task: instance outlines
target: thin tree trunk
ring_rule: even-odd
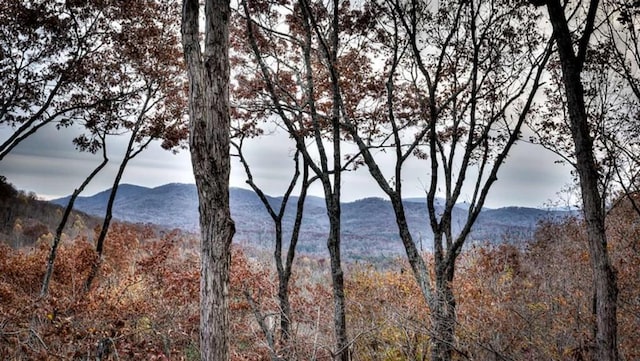
[[[418,249],[410,232],[405,213],[404,206],[401,199],[400,192],[388,193],[394,212],[400,238],[404,246],[408,261],[412,269],[414,277],[421,291],[423,297],[430,309],[433,309],[433,297],[432,284],[428,268]],[[376,178],[377,173],[375,173],[374,178]],[[380,182],[379,180],[379,184],[386,184]],[[378,179],[384,180],[383,177]],[[368,163],[372,165],[373,163]]]
[[[199,26],[200,7],[198,0],[184,0],[182,16],[182,39],[189,80],[190,147],[192,163],[199,199],[201,239],[200,312],[200,354],[203,361],[229,361],[229,332],[228,297],[231,242],[236,229],[230,214],[229,199],[230,147],[229,130],[230,125],[229,106],[229,31],[230,5],[228,0],[205,0],[204,53],[201,49]]]
[[[90,291],[92,285],[99,272],[101,266],[105,242],[112,218],[113,208],[121,180],[129,161],[139,153],[147,145],[142,145],[137,151],[133,152],[133,147],[144,118],[140,115],[131,133],[125,154],[116,174],[112,187],[105,212],[105,216],[103,222],[99,235],[96,241],[96,249],[97,257],[93,264],[85,283],[84,290],[86,292]],[[147,144],[151,141],[149,140],[146,144]]]
[[[453,293],[452,285],[454,274],[454,269],[452,264],[440,259],[435,263],[436,271],[434,297],[431,308],[431,316],[433,333],[431,344],[432,344],[431,353],[433,361],[439,361],[452,360],[455,338],[456,308],[456,304],[455,297]],[[441,240],[442,235],[434,238]]]
[[[271,361],[279,361],[283,360],[277,354],[274,333],[272,329],[267,321],[267,315],[263,314],[260,310],[258,305],[248,289],[244,290],[245,299],[247,300],[256,320],[266,339],[267,345],[269,349],[269,353]]]
[[[460,234],[453,240],[451,228],[451,219],[454,206],[460,194],[473,149],[473,139],[468,139],[463,156],[464,160],[455,181],[452,164],[454,159],[461,157],[452,153],[440,163],[436,124],[440,121],[438,117],[439,109],[436,102],[438,85],[428,79],[439,79],[438,73],[432,76],[422,62],[416,35],[418,31],[416,23],[418,2],[414,0],[408,20],[404,18],[404,10],[396,3],[393,24],[395,28],[394,53],[386,85],[387,91],[387,113],[395,147],[396,162],[394,178],[395,186],[390,185],[369,150],[368,146],[358,134],[358,128],[346,118],[346,129],[357,143],[369,172],[389,198],[393,207],[399,233],[416,281],[430,310],[432,322],[431,360],[452,360],[454,352],[461,352],[455,348],[456,302],[452,287],[456,260],[467,237],[481,210],[489,190],[497,179],[497,173],[514,143],[518,140],[521,127],[535,97],[544,67],[550,55],[550,45],[531,68],[521,91],[509,95],[514,99],[526,94],[526,86],[531,79],[532,85],[523,108],[519,113],[517,121],[507,138],[505,144],[500,147],[492,166],[486,169],[482,165],[478,177],[473,184],[476,190],[467,220]],[[395,70],[400,61],[398,27],[401,23],[408,31],[411,39],[412,51],[417,60],[421,72],[430,84],[429,98],[425,99],[424,106],[432,117],[416,137],[417,141],[404,150],[401,145],[400,128],[395,117]],[[429,140],[429,156],[432,179],[427,197],[430,226],[434,234],[434,257],[433,268],[435,279],[431,279],[429,270],[413,239],[408,227],[402,197],[402,168],[404,163],[418,146],[418,141],[427,136]],[[436,191],[439,184],[439,177],[443,172],[447,191],[447,201],[444,209],[436,209]],[[478,62],[476,53],[473,72],[477,72]],[[459,4],[458,17],[462,14],[463,4]],[[485,163],[489,151],[484,149]],[[474,77],[472,83],[477,85],[478,79]],[[507,110],[505,106],[496,116]],[[481,136],[489,137],[487,131]],[[451,31],[456,31],[454,26]]]
[[[283,263],[282,254],[283,234],[282,223],[290,197],[296,185],[300,174],[299,163],[300,149],[294,154],[295,171],[281,202],[277,213],[262,190],[254,181],[251,169],[242,151],[243,140],[240,140],[239,144],[231,143],[237,148],[239,160],[245,169],[247,177],[247,182],[256,193],[275,224],[275,238],[274,257],[278,278],[278,299],[280,307],[280,343],[285,348],[282,359],[289,360],[291,349],[289,343],[291,339],[291,308],[289,296],[289,283],[292,273],[292,267],[303,218],[304,206],[309,185],[309,165],[303,158],[303,172],[299,197],[296,207],[296,213],[286,257]],[[266,336],[273,339],[273,335],[267,335],[270,331],[263,327]]]
[[[617,297],[618,293],[616,275],[607,251],[607,239],[605,231],[605,215],[598,186],[599,176],[593,150],[593,140],[590,134],[581,76],[590,34],[593,30],[593,21],[599,0],[591,0],[587,22],[577,55],[573,49],[572,38],[562,6],[558,0],[549,0],[547,4],[549,15],[555,34],[562,68],[571,132],[575,147],[576,167],[579,177],[591,262],[595,302],[595,333],[596,351],[593,356],[593,360],[604,361],[617,361],[619,358],[617,342]]]
[[[329,70],[331,79],[333,104],[332,105],[332,130],[334,175],[333,180],[333,189],[327,206],[330,222],[330,232],[328,242],[328,246],[331,259],[331,269],[334,291],[334,304],[335,310],[334,319],[337,342],[338,359],[342,361],[350,361],[350,356],[346,320],[346,303],[344,289],[344,274],[341,263],[341,175],[341,104],[341,93],[338,70],[335,66],[338,62],[339,40],[339,0],[333,0],[332,9],[333,14],[332,19],[331,45],[330,49],[325,49],[325,55],[330,65]]]
[[[340,185],[341,161],[340,138],[340,113],[338,77],[333,66],[328,67],[332,77],[334,103],[332,110],[331,131],[333,143],[333,170],[329,169],[328,153],[325,148],[323,134],[323,127],[315,103],[316,99],[313,63],[311,59],[313,38],[314,34],[323,39],[319,41],[325,46],[322,50],[329,63],[335,61],[337,52],[337,39],[338,1],[334,0],[332,23],[333,32],[330,46],[326,44],[325,36],[315,21],[314,14],[307,1],[301,0],[298,3],[301,9],[304,32],[304,39],[301,44],[305,69],[304,80],[304,90],[307,97],[307,106],[312,125],[310,135],[314,140],[319,160],[318,165],[309,153],[304,140],[304,135],[300,134],[281,106],[279,96],[265,61],[263,60],[252,30],[251,20],[247,22],[247,33],[251,47],[262,71],[269,92],[277,112],[283,120],[288,131],[295,140],[297,149],[301,152],[307,163],[322,183],[330,226],[327,244],[331,259],[334,306],[334,329],[336,340],[335,358],[345,361],[349,359],[346,324],[343,275],[340,256]],[[248,7],[243,1],[246,16],[250,19]]]
[[[106,153],[106,146],[103,138],[103,161],[98,165],[72,194],[66,207],[64,213],[56,231],[47,262],[47,266],[42,285],[40,296],[41,297],[47,296],[50,280],[53,272],[57,251],[63,230],[67,223],[77,197],[83,192],[86,187],[99,172],[105,167],[109,160]]]
[[[334,304],[334,329],[336,340],[336,348],[334,358],[343,361],[349,361],[350,357],[346,321],[346,306],[344,288],[344,275],[341,263],[341,174],[342,170],[341,163],[341,99],[339,79],[336,67],[339,42],[339,0],[332,0],[331,31],[329,43],[324,39],[324,35],[319,28],[309,3],[305,0],[300,0],[303,18],[303,26],[305,30],[305,42],[302,44],[306,70],[307,83],[315,142],[318,148],[322,172],[316,172],[322,182],[329,221],[329,235],[327,241],[327,246],[330,256],[331,270]],[[311,65],[311,50],[312,38],[314,34],[320,39],[321,49],[327,63],[331,81],[332,99],[331,130],[333,157],[333,172],[329,171],[327,155],[320,132],[320,127],[314,101],[313,72]],[[333,173],[333,184],[330,178],[330,173]]]
[[[282,344],[287,348],[285,351],[285,360],[289,358],[290,353],[288,344],[291,340],[291,309],[289,297],[289,283],[292,273],[292,267],[303,218],[304,206],[309,185],[308,179],[309,175],[309,170],[306,161],[303,161],[303,176],[301,188],[296,210],[296,215],[285,262],[282,266],[281,243],[277,248],[281,250],[275,253],[278,270],[279,286],[278,295],[280,303],[281,314],[280,325],[280,335]],[[286,207],[283,203],[282,207]]]
[[[330,255],[330,262],[334,302],[334,329],[336,336],[336,359],[343,361],[349,361],[350,357],[348,347],[348,341],[346,329],[346,321],[344,285],[344,274],[341,265],[340,240],[340,206],[334,201],[328,202],[330,222],[330,230],[327,244]]]

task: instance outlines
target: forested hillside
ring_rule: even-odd
[[[5,244],[15,248],[30,247],[42,236],[50,235],[54,233],[60,221],[64,208],[46,201],[39,200],[35,194],[17,190],[12,184],[8,183],[4,177],[0,176],[0,237]],[[64,227],[64,232],[68,237],[86,236],[99,223],[99,219],[81,212],[73,211],[70,216],[71,221]]]

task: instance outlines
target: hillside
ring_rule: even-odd
[[[149,223],[196,232],[198,228],[197,194],[195,185],[174,183],[152,188],[123,184],[119,188],[114,207],[114,218],[130,222]],[[342,204],[343,249],[345,256],[352,259],[362,258],[365,254],[370,257],[401,255],[403,251],[397,232],[392,208],[389,201],[379,198],[368,198]],[[491,242],[502,241],[517,242],[531,237],[537,223],[543,219],[566,217],[569,212],[517,207],[483,210],[471,235],[471,241]],[[235,242],[267,247],[272,242],[273,224],[257,195],[252,191],[233,187],[230,192],[231,211],[236,224]],[[328,223],[323,199],[309,196],[306,201],[299,251],[316,254],[324,254]],[[416,242],[422,241],[422,247],[428,249],[432,235],[428,226],[425,200],[414,198],[405,202],[407,218]],[[97,216],[102,216],[108,199],[109,189],[91,196],[81,197],[76,201],[76,209]],[[290,229],[294,220],[297,197],[291,197],[285,214],[284,225],[285,232]],[[461,226],[466,216],[466,206],[462,205],[454,210],[454,225]],[[280,203],[281,197],[267,197],[276,208]],[[68,197],[50,201],[63,206],[69,201]]]
[[[41,236],[55,232],[59,224],[64,208],[59,205],[37,199],[35,194],[17,190],[12,184],[8,183],[4,177],[0,176],[0,242],[16,248],[33,245]],[[81,235],[90,236],[91,230],[102,222],[98,218],[75,210],[70,216],[63,233],[72,238]]]

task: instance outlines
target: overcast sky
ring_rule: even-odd
[[[80,154],[71,144],[72,134],[67,130],[57,131],[53,126],[41,130],[12,151],[0,164],[0,174],[4,176],[19,189],[34,192],[44,199],[49,199],[69,195],[101,160],[99,155]],[[486,206],[492,208],[513,205],[517,206],[544,207],[557,198],[562,187],[571,181],[569,166],[554,164],[555,156],[537,146],[525,143],[518,143],[498,176],[498,180],[491,191]],[[254,180],[270,195],[282,195],[292,171],[293,144],[284,135],[272,135],[261,140],[254,141],[248,144],[246,154],[253,166]],[[162,150],[158,144],[154,144],[130,163],[121,182],[153,187],[169,183],[194,183],[188,151],[184,150],[177,154]],[[374,196],[384,197],[364,167],[357,171],[347,173],[343,178],[343,201],[349,201]],[[115,173],[122,156],[122,148],[126,139],[111,139],[109,144],[110,164],[88,187],[82,195],[91,195],[111,187]],[[408,164],[404,172],[403,187],[405,197],[424,197],[429,178],[425,161],[415,161]],[[244,170],[234,161],[231,179],[231,186],[246,188]],[[312,195],[322,196],[322,189],[316,184],[311,191]],[[9,129],[4,127],[0,132],[1,139],[6,139]],[[460,200],[464,201],[468,196],[463,195]]]

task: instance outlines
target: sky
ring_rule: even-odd
[[[72,145],[72,134],[67,130],[58,131],[53,126],[42,129],[17,147],[0,163],[0,174],[20,190],[35,192],[41,199],[51,199],[71,194],[101,160],[101,156],[80,153]],[[560,191],[571,182],[570,166],[555,163],[556,156],[537,145],[521,142],[516,145],[499,174],[485,205],[490,208],[497,208],[506,206],[547,207],[551,205],[566,206]],[[276,196],[283,194],[292,173],[294,145],[283,134],[275,134],[248,143],[245,153],[251,164],[255,182],[269,195]],[[130,163],[121,182],[150,187],[154,187],[169,183],[194,183],[189,152],[184,150],[176,154],[161,149],[158,143],[153,144]],[[368,197],[385,197],[364,167],[358,170],[346,173],[343,177],[342,191],[343,201],[351,201]],[[120,163],[126,139],[122,137],[108,142],[110,162],[107,168],[90,184],[82,195],[87,196],[111,188],[117,168]],[[415,160],[408,163],[403,175],[403,192],[405,197],[424,197],[429,178],[427,162]],[[247,188],[244,170],[235,160],[232,164],[231,187]],[[322,188],[316,183],[309,192],[313,195],[322,197]],[[391,169],[392,161],[381,156],[382,169]],[[6,139],[11,128],[0,128],[0,139]],[[469,193],[463,192],[460,202],[469,198]]]

